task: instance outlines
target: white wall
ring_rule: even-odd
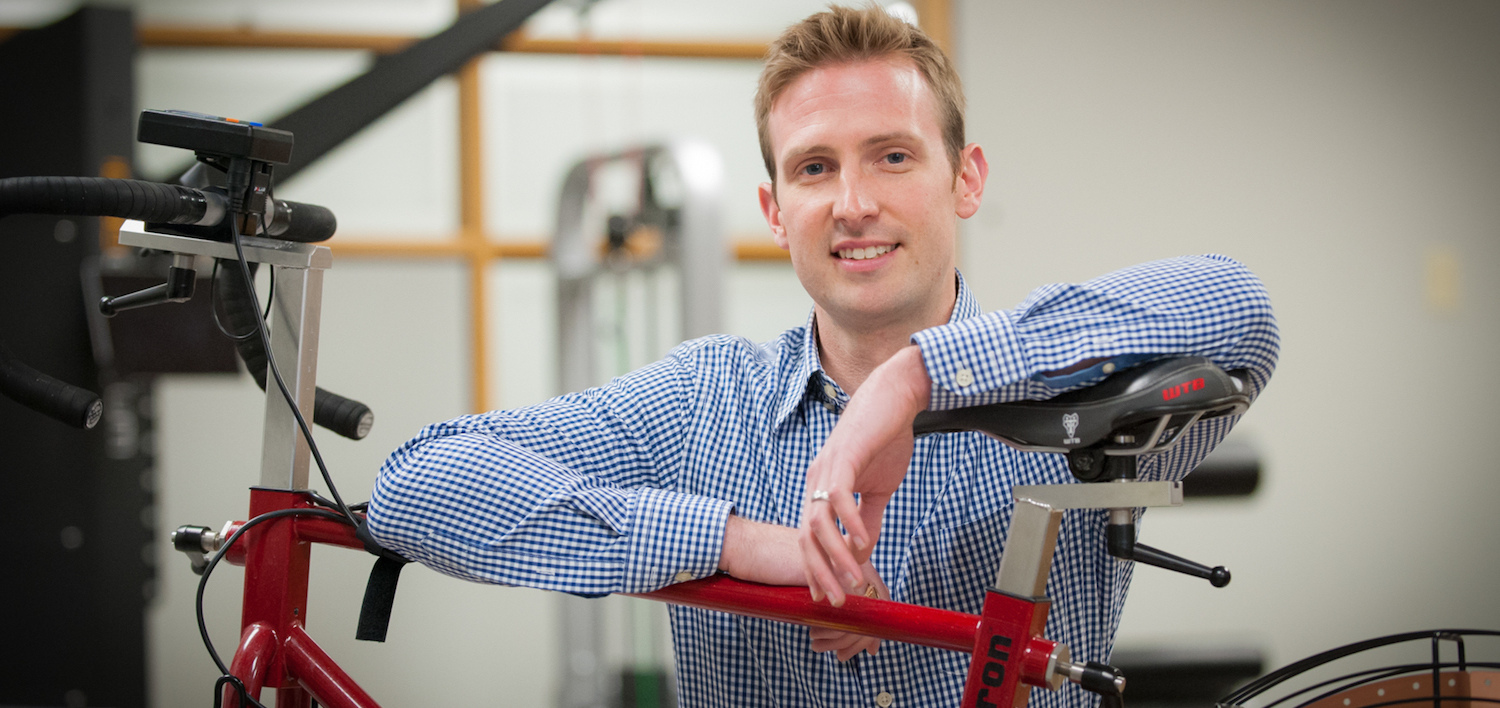
[[[1138,569],[1120,636],[1121,645],[1227,643],[1264,647],[1277,665],[1346,642],[1390,632],[1445,626],[1500,627],[1497,602],[1500,480],[1489,437],[1500,418],[1500,381],[1493,365],[1500,336],[1500,50],[1500,5],[1478,2],[1248,2],[1164,0],[1124,3],[967,0],[958,5],[960,60],[968,91],[970,137],[986,147],[992,171],[984,207],[967,226],[963,261],[986,307],[1008,307],[1036,283],[1083,279],[1130,263],[1182,253],[1223,252],[1245,261],[1267,282],[1282,327],[1283,353],[1276,377],[1236,433],[1257,444],[1265,461],[1262,491],[1248,503],[1204,503],[1148,514],[1142,540],[1191,558],[1229,566],[1236,580],[1224,590],[1151,568]]]

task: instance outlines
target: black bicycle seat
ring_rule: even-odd
[[[943,411],[930,411],[919,414],[914,423],[915,434],[977,430],[1023,451],[1064,453],[1087,448],[1098,448],[1108,455],[1135,455],[1163,450],[1175,443],[1186,429],[1199,420],[1241,413],[1251,404],[1248,389],[1241,377],[1229,374],[1204,357],[1182,357],[1155,361],[1116,373],[1097,384],[1046,400],[994,404]]]

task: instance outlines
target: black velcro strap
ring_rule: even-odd
[[[385,641],[400,573],[402,569],[409,561],[394,552],[379,545],[370,535],[366,521],[361,519],[357,527],[356,536],[362,540],[367,551],[378,556],[369,576],[358,620],[356,635],[357,640],[381,642]]]
[[[376,561],[369,576],[358,620],[356,635],[357,640],[381,642],[385,641],[400,573],[407,561],[403,560],[398,561],[382,555]]]

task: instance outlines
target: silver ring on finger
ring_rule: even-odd
[[[810,495],[810,501],[815,502],[821,501],[825,502],[829,501],[830,493],[825,490],[813,490]]]

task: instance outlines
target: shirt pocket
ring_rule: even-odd
[[[982,605],[985,589],[994,583],[1011,514],[1009,507],[971,522],[950,527],[919,530],[914,536],[908,563],[907,601],[916,604],[978,614]]]

